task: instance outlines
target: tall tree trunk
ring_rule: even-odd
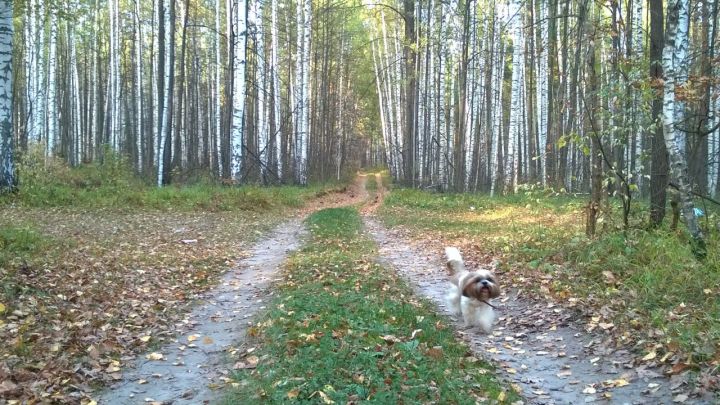
[[[416,39],[415,16],[415,4],[414,0],[403,0],[403,12],[405,21],[404,44],[405,76],[405,125],[403,139],[403,147],[404,179],[407,186],[414,185],[415,179],[415,145],[416,139],[415,116],[415,100],[417,80],[416,75],[416,51],[415,47]]]
[[[668,5],[667,28],[662,58],[664,75],[663,120],[664,137],[669,157],[671,175],[677,186],[680,196],[680,208],[689,231],[696,244],[695,248],[696,255],[705,256],[705,248],[704,237],[695,215],[692,188],[689,178],[685,147],[685,135],[678,126],[685,122],[685,103],[682,99],[677,97],[677,92],[685,86],[688,79],[689,23],[690,10],[688,0],[671,0]]]
[[[519,139],[522,135],[522,124],[523,116],[521,107],[522,99],[522,85],[525,80],[523,73],[524,59],[524,49],[523,20],[522,3],[518,0],[513,0],[510,7],[510,15],[512,19],[511,23],[513,39],[512,76],[511,83],[510,124],[507,149],[507,153],[505,161],[505,193],[515,193],[517,190],[518,174],[518,162],[516,154]]]
[[[469,115],[467,110],[468,104],[468,76],[469,54],[469,43],[471,39],[470,25],[473,0],[464,0],[464,5],[462,1],[459,7],[462,7],[463,24],[461,42],[461,53],[458,65],[458,84],[457,101],[455,105],[456,121],[455,135],[453,138],[453,180],[452,182],[454,191],[459,192],[464,192],[466,170],[465,169],[465,140],[468,124],[468,119]]]
[[[135,57],[135,64],[136,84],[135,88],[136,96],[134,101],[136,108],[136,140],[136,163],[138,172],[142,173],[143,169],[144,155],[144,121],[143,86],[143,65],[142,61],[143,51],[142,21],[141,16],[140,0],[135,0],[136,27],[135,36],[135,48],[136,52]]]
[[[243,156],[244,138],[244,126],[246,91],[246,74],[247,60],[246,56],[247,42],[247,0],[235,0],[233,3],[233,35],[234,39],[232,42],[234,49],[232,91],[233,109],[232,122],[231,173],[232,177],[238,182],[241,178],[241,168]]]
[[[668,160],[661,121],[661,117],[663,106],[662,98],[659,92],[655,92],[652,103],[652,119],[655,124],[650,134],[652,159],[651,160],[650,185],[650,222],[652,226],[657,227],[661,225],[665,215],[667,195],[666,189],[668,184]],[[650,75],[654,82],[662,82],[663,76],[662,56],[664,45],[664,33],[663,0],[649,0],[650,28],[650,47],[649,51],[650,65]]]
[[[12,112],[13,100],[13,76],[12,72],[13,38],[13,0],[0,0],[0,194],[14,191],[17,186],[14,157],[13,120]]]
[[[55,8],[51,6],[50,11],[50,37],[49,48],[47,92],[48,90],[47,107],[47,114],[48,128],[46,156],[50,157],[53,155],[57,138],[58,127],[57,114],[57,97],[56,93],[57,85],[57,39],[58,33],[57,14]]]
[[[279,36],[277,14],[278,10],[278,0],[271,0],[271,34],[272,38],[271,45],[271,64],[272,86],[272,112],[273,116],[271,121],[270,136],[274,137],[275,162],[275,166],[278,182],[282,179],[284,168],[282,164],[282,132],[280,129],[282,125],[281,114],[280,75],[278,51],[279,51]]]
[[[215,159],[217,167],[217,173],[218,177],[222,177],[223,173],[222,144],[222,94],[222,71],[221,66],[222,62],[220,41],[221,35],[221,4],[222,0],[215,0],[215,34],[214,38],[215,54],[215,108],[214,112],[215,136]]]
[[[172,165],[174,169],[184,168],[187,162],[183,161],[185,155],[187,130],[182,121],[183,111],[189,107],[184,102],[187,95],[186,80],[186,71],[187,33],[187,29],[189,21],[191,1],[186,0],[182,12],[184,12],[180,47],[179,77],[176,87],[176,94],[177,106],[173,106],[176,116],[174,122],[174,147]]]
[[[603,169],[601,135],[597,118],[598,98],[599,98],[597,81],[596,60],[595,37],[592,35],[587,38],[587,55],[586,62],[587,90],[585,96],[586,128],[591,138],[592,145],[590,158],[591,162],[591,200],[587,208],[586,229],[586,234],[589,238],[595,236],[596,232],[597,221],[601,208],[603,193],[602,181]],[[592,17],[588,19],[585,32],[588,33],[592,32],[591,24],[597,19],[597,6],[593,5]]]

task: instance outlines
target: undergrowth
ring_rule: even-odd
[[[615,210],[598,227],[603,230],[598,237],[589,240],[584,233],[584,210],[587,200],[565,196],[550,196],[537,193],[494,198],[472,194],[439,194],[410,190],[398,190],[389,195],[379,213],[389,226],[402,226],[413,232],[463,245],[485,256],[502,258],[505,270],[520,271],[526,280],[548,279],[547,291],[563,302],[569,297],[580,298],[594,314],[601,308],[619,330],[632,334],[639,333],[664,338],[658,352],[684,353],[689,364],[708,361],[719,357],[720,325],[720,242],[714,223],[718,221],[717,212],[709,212],[700,222],[705,225],[708,250],[707,258],[701,262],[694,257],[687,233],[683,230],[673,232],[666,228],[649,231],[643,226],[647,211],[642,202],[634,204],[630,231],[620,230],[620,213]]]
[[[135,174],[123,158],[107,152],[103,161],[71,167],[58,159],[46,161],[43,155],[32,151],[23,157],[18,165],[20,182],[18,193],[0,196],[0,205],[18,205],[28,207],[71,207],[128,209],[132,210],[144,208],[153,209],[191,211],[226,211],[243,210],[260,211],[283,208],[298,208],[308,199],[322,192],[325,186],[317,185],[306,187],[284,186],[263,187],[251,185],[235,186],[224,186],[207,178],[192,184],[172,185],[159,188],[144,181]]]
[[[447,320],[436,315],[427,302],[415,298],[407,285],[393,273],[374,262],[375,245],[361,232],[361,222],[358,212],[351,208],[321,210],[307,219],[312,236],[305,247],[290,258],[269,311],[250,332],[259,346],[253,354],[258,368],[238,371],[235,375],[239,388],[226,398],[226,403],[248,402],[295,403],[367,402],[372,403],[473,403],[487,399],[506,401],[518,399],[512,391],[505,391],[494,378],[487,364],[471,356],[468,347],[455,341]]]

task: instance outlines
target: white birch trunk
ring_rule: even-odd
[[[308,144],[310,133],[310,110],[311,92],[310,83],[311,61],[310,57],[311,53],[311,37],[312,15],[312,0],[304,0],[304,15],[303,38],[303,78],[302,82],[304,99],[303,101],[303,126],[300,155],[301,167],[299,183],[303,185],[307,184],[307,162]]]
[[[299,182],[301,168],[300,157],[301,142],[303,126],[303,103],[304,97],[303,93],[304,88],[302,84],[304,66],[303,61],[303,0],[296,0],[296,45],[295,66],[296,66],[293,92],[295,97],[294,106],[294,117],[293,162],[293,173],[295,181]]]
[[[513,192],[517,192],[517,186],[518,164],[516,157],[516,151],[518,148],[518,140],[521,134],[522,124],[522,85],[524,78],[522,70],[524,63],[524,47],[523,22],[522,4],[517,0],[513,0],[510,5],[510,14],[513,39],[513,46],[511,90],[510,124],[507,148],[507,154],[505,158],[505,193]]]
[[[48,136],[45,132],[45,115],[46,111],[45,104],[45,86],[46,84],[44,75],[45,59],[45,55],[44,51],[45,45],[45,1],[37,1],[36,8],[36,23],[34,59],[35,67],[34,73],[35,77],[35,100],[34,104],[35,108],[32,118],[33,122],[33,130],[37,132],[38,141]]]
[[[273,83],[273,96],[274,104],[272,107],[274,110],[275,129],[276,133],[270,135],[275,137],[276,168],[278,179],[282,179],[283,171],[286,169],[282,167],[282,134],[281,127],[282,123],[281,114],[281,101],[278,52],[279,42],[278,22],[277,19],[278,0],[271,0],[271,33],[272,37],[271,64],[271,71]]]
[[[96,34],[93,38],[92,65],[93,68],[91,88],[92,94],[91,98],[92,102],[90,108],[91,112],[90,117],[90,133],[88,134],[89,152],[87,157],[91,160],[94,160],[95,156],[96,137],[97,137],[99,131],[98,124],[98,120],[100,109],[99,101],[100,89],[100,85],[98,77],[99,66],[98,62],[99,42]],[[95,32],[99,32],[99,12],[100,14],[99,0],[95,0],[93,12],[94,26]]]
[[[170,97],[172,97],[172,90],[170,84],[170,75],[172,70],[170,65],[172,61],[170,47],[173,46],[171,39],[171,29],[170,25],[172,22],[170,14],[170,6],[169,2],[175,0],[159,0],[163,2],[163,15],[157,17],[164,18],[165,23],[165,37],[157,39],[165,42],[164,69],[163,103],[161,113],[161,127],[159,135],[159,142],[157,158],[157,186],[162,187],[165,181],[164,177],[165,149],[166,138],[170,132],[168,130]]]
[[[306,184],[307,180],[307,144],[309,133],[309,103],[310,97],[309,93],[310,61],[310,38],[311,16],[311,2],[308,0],[297,1],[297,60],[295,88],[296,94],[296,115],[295,154],[294,158],[295,166],[295,181],[299,184]]]
[[[393,81],[392,70],[389,65],[390,57],[388,51],[386,30],[384,23],[384,15],[381,13],[383,48],[381,49],[378,36],[377,48],[378,60],[378,64],[380,71],[380,79],[383,89],[382,97],[384,101],[380,104],[385,106],[385,117],[387,129],[387,139],[390,157],[390,162],[392,166],[391,170],[394,178],[398,179],[402,176],[401,153],[400,155],[401,148],[397,143],[398,136],[397,127],[397,122],[393,107],[399,108],[399,100],[393,101],[393,96],[392,87]]]
[[[222,177],[223,172],[222,159],[222,134],[221,125],[222,111],[221,107],[222,95],[222,78],[221,63],[222,63],[220,42],[221,38],[221,0],[215,0],[215,34],[214,38],[215,60],[215,106],[214,115],[215,137],[215,158],[217,163],[218,173],[218,177]]]
[[[36,0],[28,0],[28,6],[26,15],[27,21],[25,25],[25,45],[24,54],[27,56],[24,58],[26,81],[26,91],[25,95],[26,105],[25,107],[28,118],[26,118],[26,136],[29,141],[39,142],[39,134],[34,129],[32,117],[35,115],[35,102],[36,82],[35,84],[36,74],[35,37],[35,25],[36,27],[35,14]]]
[[[501,30],[496,27],[495,34],[496,52],[493,69],[493,99],[493,129],[491,133],[491,175],[490,179],[491,183],[490,195],[494,196],[499,168],[498,152],[500,145],[500,138],[503,132],[502,117],[502,78],[504,66],[504,51],[502,47],[501,36]],[[500,25],[498,20],[495,25]],[[497,9],[495,15],[498,16]]]
[[[144,146],[144,128],[143,117],[144,113],[143,104],[143,88],[142,84],[143,78],[143,67],[142,60],[143,50],[142,43],[143,39],[142,32],[142,26],[140,0],[135,0],[136,28],[135,36],[136,64],[135,68],[136,78],[136,118],[136,138],[137,158],[136,163],[138,172],[142,174],[143,168]]]
[[[344,70],[340,67],[339,76],[339,103],[338,107],[339,109],[337,127],[336,126],[335,150],[336,180],[340,180],[341,173],[342,153],[342,143],[344,139],[343,133],[344,129],[344,104],[345,106],[344,91],[345,91],[343,74]],[[345,49],[344,48],[345,42],[344,38],[340,38],[340,52],[338,65],[342,67],[344,62]]]
[[[12,115],[13,81],[12,67],[13,29],[13,0],[0,0],[0,193],[8,192],[14,190],[16,186],[14,155]]]
[[[48,93],[47,106],[48,131],[47,138],[46,157],[49,158],[53,156],[58,131],[57,126],[58,122],[57,117],[57,99],[56,95],[57,83],[57,37],[58,33],[57,14],[54,8],[50,8],[50,34],[48,66],[48,76],[47,89]]]
[[[118,0],[108,0],[108,8],[110,24],[110,42],[109,73],[108,112],[107,110],[109,126],[108,126],[110,141],[113,150],[117,151],[119,143],[118,134],[119,106],[119,80],[118,76],[119,72],[119,44],[118,37],[119,23],[118,25],[119,15],[117,12],[117,4]]]
[[[689,39],[688,34],[690,13],[688,0],[671,0],[668,4],[668,10],[665,41],[662,58],[663,72],[665,76],[663,104],[663,122],[664,136],[669,158],[671,178],[679,188],[681,211],[689,231],[693,238],[698,242],[703,243],[703,235],[694,212],[694,207],[692,191],[688,176],[687,159],[685,152],[685,135],[678,126],[684,125],[685,109],[685,101],[677,98],[676,91],[681,90],[688,80],[688,61]]]
[[[258,98],[257,102],[258,120],[257,134],[258,144],[258,157],[260,164],[261,179],[265,179],[270,154],[267,148],[269,144],[267,129],[268,125],[266,103],[266,91],[265,42],[265,34],[263,22],[263,0],[256,0],[253,5],[252,12],[252,23],[255,28],[255,38],[257,57],[257,61],[256,65],[258,82]]]
[[[159,77],[159,71],[158,67],[160,63],[159,44],[162,39],[155,33],[158,29],[159,22],[162,17],[158,13],[158,6],[163,0],[153,0],[153,22],[152,26],[154,33],[152,36],[152,41],[153,55],[151,55],[152,61],[152,68],[151,76],[153,81],[151,94],[153,109],[152,113],[153,115],[152,123],[153,149],[154,165],[156,169],[158,168],[160,148],[160,136],[158,123],[161,118],[161,107],[159,104],[159,95],[163,93],[164,89],[160,86]]]
[[[246,58],[247,36],[247,0],[235,0],[233,4],[233,26],[234,40],[233,44],[234,48],[233,73],[234,77],[233,84],[233,105],[232,128],[232,144],[231,175],[238,181],[240,180],[243,155],[244,137],[244,122],[246,90],[246,67],[247,63]]]
[[[643,180],[643,161],[642,156],[644,148],[642,124],[646,123],[646,118],[642,110],[642,95],[638,90],[633,90],[633,107],[635,127],[633,136],[635,144],[635,153],[633,157],[635,164],[635,181],[640,190],[642,190]],[[633,21],[632,48],[633,58],[639,66],[643,66],[642,63],[644,59],[643,44],[643,9],[644,1],[638,0],[634,0]],[[635,76],[637,81],[642,78],[640,70],[636,68],[636,72]]]
[[[70,49],[70,90],[71,118],[72,126],[71,130],[73,142],[71,161],[74,165],[78,165],[82,163],[82,151],[83,143],[81,138],[82,134],[81,127],[81,105],[80,82],[77,55],[75,30],[72,23],[68,22],[67,27],[69,47]],[[77,10],[77,4],[75,0],[70,1],[70,10]],[[80,17],[78,22],[82,23],[83,17]]]
[[[538,54],[536,70],[537,83],[536,86],[536,111],[538,131],[538,158],[540,161],[540,167],[543,187],[547,187],[546,151],[547,147],[547,133],[548,129],[547,116],[549,90],[548,73],[548,25],[546,19],[548,15],[547,4],[547,0],[540,0],[539,6],[540,10],[539,17],[537,24],[539,25],[540,40],[537,44]]]
[[[378,97],[378,102],[381,125],[381,129],[385,154],[385,160],[392,177],[396,176],[395,168],[393,164],[392,153],[392,147],[389,141],[388,127],[386,118],[384,96],[381,72],[382,67],[378,65],[378,52],[376,43],[378,38],[371,38],[371,48],[376,85]]]
[[[711,197],[716,197],[718,188],[718,177],[720,170],[720,129],[716,129],[708,134],[708,167],[707,174],[708,192]],[[708,121],[708,129],[715,128],[720,124],[720,96],[710,100],[710,105],[711,117]],[[717,37],[717,26],[714,18],[710,16],[709,20],[708,39],[708,43]],[[720,90],[718,83],[711,85],[710,94],[717,94]],[[713,77],[720,77],[720,69],[716,64],[712,69]]]

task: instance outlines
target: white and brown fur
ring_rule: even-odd
[[[446,247],[445,252],[447,260],[447,266],[450,272],[450,280],[452,284],[447,298],[450,309],[456,316],[461,314],[467,327],[477,326],[485,333],[490,333],[495,319],[495,313],[489,300],[500,296],[500,290],[493,272],[485,269],[480,269],[473,271],[467,270],[459,250],[454,247]]]

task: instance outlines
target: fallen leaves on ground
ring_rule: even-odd
[[[460,249],[469,268],[483,267],[493,269],[502,281],[504,289],[516,291],[537,304],[530,312],[510,321],[532,328],[551,328],[573,321],[584,320],[586,332],[595,336],[598,348],[609,355],[621,351],[622,367],[641,370],[652,369],[659,374],[677,377],[673,392],[687,391],[694,397],[704,397],[720,390],[720,376],[717,371],[720,364],[720,346],[708,347],[708,353],[693,353],[683,349],[669,337],[666,328],[649,325],[647,315],[632,307],[632,300],[622,296],[633,292],[621,291],[622,283],[619,275],[609,270],[601,271],[607,289],[605,295],[588,293],[582,289],[584,281],[563,257],[562,252],[551,254],[537,262],[524,263],[513,259],[514,251],[543,243],[522,227],[539,226],[548,232],[561,230],[568,237],[578,234],[582,235],[581,213],[570,211],[553,215],[537,213],[529,208],[506,208],[487,210],[471,208],[468,212],[437,212],[399,204],[382,207],[378,216],[394,224],[391,232],[415,245],[419,250],[442,257],[444,246],[455,246]],[[669,321],[698,315],[689,305],[681,302],[666,315]],[[691,359],[712,357],[716,356],[702,365],[694,363]],[[474,224],[488,229],[487,233],[474,230]],[[698,377],[688,375],[689,369],[700,373]],[[487,353],[496,354],[497,348],[486,348]],[[605,388],[622,387],[622,381]],[[713,294],[709,288],[702,291],[706,295]]]
[[[6,269],[0,269],[0,281],[6,293],[0,309],[0,398],[63,403],[89,402],[93,386],[106,384],[121,378],[121,368],[149,346],[167,342],[182,324],[182,315],[189,310],[192,300],[215,283],[220,275],[242,257],[244,245],[277,220],[251,212],[198,213],[149,211],[130,213],[97,210],[85,212],[71,209],[37,209],[3,208],[2,225],[31,225],[52,240],[49,249],[31,260],[13,263]],[[149,361],[163,360],[162,353],[154,352],[147,355]]]
[[[137,354],[167,342],[184,327],[183,316],[191,309],[193,300],[213,286],[224,272],[244,256],[243,248],[279,221],[281,216],[271,212],[261,213],[246,211],[220,212],[192,212],[145,210],[130,212],[97,209],[1,207],[0,226],[29,226],[51,240],[50,247],[32,260],[15,260],[6,268],[0,268],[0,291],[6,291],[0,298],[0,398],[31,402],[74,403],[90,403],[95,388],[120,379],[123,366],[133,361]],[[298,212],[302,215],[316,209],[358,203],[367,197],[362,182],[346,189],[329,189],[319,194]],[[149,361],[161,360],[163,354],[153,352]],[[255,367],[257,357],[249,357],[246,366]],[[214,341],[205,337],[201,342],[207,346]]]

